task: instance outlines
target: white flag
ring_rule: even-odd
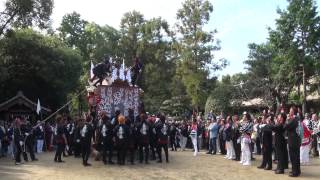
[[[91,61],[90,74],[90,78],[93,78],[94,77],[93,70],[94,66],[92,62],[92,59]]]
[[[38,97],[37,107],[36,111],[39,116],[41,109],[40,101]]]

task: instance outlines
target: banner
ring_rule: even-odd
[[[139,112],[138,113],[139,103],[139,88],[133,87],[127,87],[107,86],[98,86],[97,91],[96,89],[97,101],[96,99],[97,105],[97,109],[98,113],[105,111],[109,117],[112,117],[117,109],[120,110],[123,115],[126,116],[128,115],[128,109],[130,109],[134,110],[135,117],[136,116],[137,116]]]

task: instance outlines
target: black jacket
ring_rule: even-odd
[[[271,126],[272,131],[275,132],[275,147],[278,148],[286,148],[286,144],[285,135],[284,137],[285,130],[283,124],[278,124]]]
[[[265,126],[261,128],[262,133],[262,137],[261,141],[263,150],[272,150],[272,141],[273,137],[272,136],[272,132],[271,125],[268,124],[266,125]]]
[[[122,142],[120,143],[127,142],[129,134],[129,129],[127,125],[125,124],[118,124],[114,129],[114,133],[116,138],[114,139],[116,139],[116,143]]]
[[[156,130],[157,138],[157,142],[160,144],[167,144],[168,139],[168,135],[170,131],[169,132],[169,128],[168,124],[160,122],[156,124]]]
[[[91,140],[93,136],[93,128],[91,124],[87,123],[85,123],[80,129],[80,140],[82,143],[91,144]],[[86,127],[87,129],[84,128]]]
[[[112,124],[109,122],[108,122],[101,124],[101,126],[99,128],[99,134],[100,140],[105,142],[108,141],[108,142],[112,141],[113,137],[114,137],[114,133]]]
[[[150,141],[149,137],[150,137],[151,128],[148,122],[144,121],[142,122],[140,122],[137,127],[138,138],[140,142],[140,143],[145,144],[149,144],[149,139]],[[145,130],[143,129],[144,125],[146,129]]]
[[[42,139],[43,141],[44,137],[44,126],[42,126],[42,131],[39,125],[35,130],[35,137],[40,140]]]
[[[297,131],[299,120],[296,116],[294,119],[288,120],[287,124],[284,125],[285,130],[287,131],[288,139],[288,143],[289,147],[298,148],[300,147],[301,141],[301,140],[297,132]]]

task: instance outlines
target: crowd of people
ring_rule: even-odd
[[[166,116],[159,114],[156,116],[149,116],[145,113],[141,113],[135,117],[133,111],[129,109],[129,115],[126,117],[120,114],[120,111],[116,111],[113,117],[107,116],[105,112],[100,113],[97,118],[94,113],[87,114],[80,118],[76,117],[73,119],[68,116],[58,115],[54,124],[46,123],[45,125],[40,122],[36,125],[32,127],[29,123],[19,117],[16,118],[11,127],[6,132],[5,136],[8,142],[5,148],[3,145],[6,154],[11,154],[15,161],[16,166],[21,163],[21,155],[23,155],[25,161],[28,161],[27,153],[29,153],[32,161],[36,161],[35,152],[41,153],[43,149],[51,151],[54,148],[56,152],[53,160],[58,163],[64,162],[61,156],[69,156],[82,157],[82,162],[84,166],[90,166],[89,160],[90,154],[94,155],[96,160],[102,159],[104,164],[115,164],[113,156],[115,152],[118,165],[124,165],[128,155],[128,161],[133,165],[137,159],[141,163],[149,164],[149,160],[157,160],[158,163],[162,163],[162,150],[164,151],[165,157],[165,161],[169,163],[168,145],[169,135],[169,126],[166,122]]]
[[[283,174],[285,169],[288,169],[288,162],[292,163],[292,170],[289,175],[295,178],[301,174],[300,165],[309,165],[309,155],[319,156],[320,136],[320,122],[316,113],[302,115],[301,111],[293,106],[288,113],[283,111],[278,114],[266,110],[259,116],[255,117],[246,112],[243,113],[241,119],[238,115],[228,116],[214,116],[211,112],[205,121],[199,116],[194,116],[188,121],[172,121],[161,114],[155,115],[149,115],[143,111],[136,117],[133,111],[129,109],[129,114],[126,118],[118,111],[110,118],[104,111],[97,115],[90,113],[80,118],[78,117],[72,118],[66,115],[57,115],[55,123],[39,123],[33,127],[27,122],[21,118],[17,117],[10,128],[0,128],[1,146],[1,155],[10,155],[14,158],[17,165],[21,163],[21,154],[24,161],[28,161],[28,152],[32,161],[36,161],[35,152],[40,154],[44,150],[56,150],[54,161],[58,163],[63,162],[62,156],[73,156],[81,159],[84,166],[91,166],[88,162],[90,154],[94,155],[96,160],[101,159],[104,164],[116,164],[113,160],[117,158],[117,164],[123,165],[127,162],[133,164],[137,161],[148,164],[150,159],[162,163],[162,148],[168,164],[169,158],[168,148],[175,152],[179,147],[183,152],[187,147],[192,149],[195,157],[201,149],[208,149],[207,154],[222,154],[227,159],[236,161],[245,166],[251,165],[251,161],[255,159],[252,154],[262,155],[262,161],[259,169],[272,170],[273,162],[277,163],[275,174]]]
[[[216,154],[218,151],[228,159],[237,161],[244,166],[251,165],[251,160],[254,160],[253,154],[263,155],[261,165],[257,168],[267,170],[272,170],[273,161],[278,165],[274,170],[276,174],[284,174],[284,170],[289,168],[287,167],[290,160],[293,169],[288,176],[295,177],[300,176],[301,172],[300,165],[309,165],[310,161],[310,153],[314,156],[319,156],[320,138],[320,122],[316,113],[302,115],[301,110],[291,106],[289,113],[287,115],[284,110],[277,115],[270,111],[265,110],[260,116],[256,118],[245,111],[240,121],[238,115],[224,117],[214,117],[210,118],[210,123],[206,125],[207,135],[207,140],[209,148],[208,154]],[[195,121],[191,129],[197,129],[197,121]],[[192,141],[195,147],[198,137]],[[194,148],[196,156],[197,148]],[[201,134],[198,130],[197,136]]]

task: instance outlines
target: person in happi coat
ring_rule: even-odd
[[[155,122],[155,116],[151,117],[148,120],[150,127],[151,131],[150,129],[150,144],[151,156],[151,160],[156,160],[157,142],[157,136]]]
[[[285,131],[284,126],[286,122],[286,114],[282,113],[278,115],[275,125],[274,124],[271,128],[272,130],[275,134],[275,141],[276,159],[278,159],[277,167],[275,171],[276,174],[284,174],[284,170],[288,168],[288,156],[287,145],[285,137]]]
[[[114,129],[115,136],[117,149],[118,151],[117,158],[118,156],[118,164],[120,165],[124,165],[125,163],[127,147],[128,142],[129,130],[128,126],[125,123],[125,118],[123,115],[119,115],[118,120],[118,124]]]
[[[35,156],[34,151],[34,145],[35,141],[34,130],[31,126],[31,124],[25,120],[24,120],[22,124],[21,125],[21,131],[24,136],[24,145],[23,156],[25,161],[28,161],[28,157],[27,152],[29,152],[31,160],[33,161],[37,161],[38,160]]]
[[[64,150],[65,145],[67,142],[66,135],[65,137],[64,130],[64,124],[62,116],[57,116],[56,121],[56,126],[54,132],[54,140],[57,147],[56,146],[56,151],[54,159],[55,162],[59,162],[60,163],[65,161],[62,161],[61,157]]]
[[[126,123],[129,129],[128,144],[127,148],[129,152],[130,159],[129,159],[132,165],[134,164],[134,159],[136,151],[137,133],[136,127],[135,124],[135,120],[134,111],[131,109],[129,109],[128,112],[128,117],[126,119]]]
[[[68,150],[68,155],[72,156],[74,152],[75,148],[74,146],[75,144],[74,139],[76,126],[73,120],[69,116],[68,118],[68,123],[66,127],[67,129],[67,133],[66,135],[69,147]]]
[[[112,66],[108,59],[109,58],[105,58],[104,62],[102,62],[98,64],[94,67],[92,71],[93,71],[94,76],[90,79],[90,82],[93,82],[97,77],[98,79],[98,81],[94,83],[94,86],[97,86],[98,82],[101,86],[103,81],[109,74],[110,76],[111,70],[111,66]]]
[[[103,155],[103,160],[104,164],[107,164],[107,158],[106,160],[107,154],[108,151],[108,163],[110,164],[114,164],[114,162],[112,160],[114,145],[113,138],[114,136],[113,127],[111,123],[110,119],[106,114],[105,112],[102,112],[102,118],[101,116],[102,122],[102,123],[99,128],[99,131],[102,144],[103,148],[102,157]]]
[[[18,165],[21,163],[21,155],[23,151],[24,139],[21,130],[21,120],[20,118],[16,118],[14,124],[13,135],[14,133],[14,139],[13,139],[15,147],[15,164]]]
[[[88,161],[91,151],[91,143],[93,135],[93,128],[91,122],[91,117],[89,116],[85,119],[87,120],[81,119],[85,122],[81,128],[80,133],[80,139],[82,151],[81,150],[82,155],[83,165],[86,166],[91,166],[91,165]]]
[[[167,164],[169,162],[168,153],[168,136],[170,131],[169,130],[169,125],[165,123],[165,116],[161,115],[160,117],[160,121],[156,122],[155,128],[156,126],[157,142],[158,144],[157,149],[159,160],[159,161],[157,162],[162,163],[162,149],[163,149],[165,153],[166,160]]]
[[[143,113],[143,114],[140,115],[140,123],[139,123],[137,128],[139,145],[139,159],[141,164],[143,161],[144,160],[146,164],[148,164],[149,148],[150,133],[151,129],[149,124],[147,121],[147,115]]]

